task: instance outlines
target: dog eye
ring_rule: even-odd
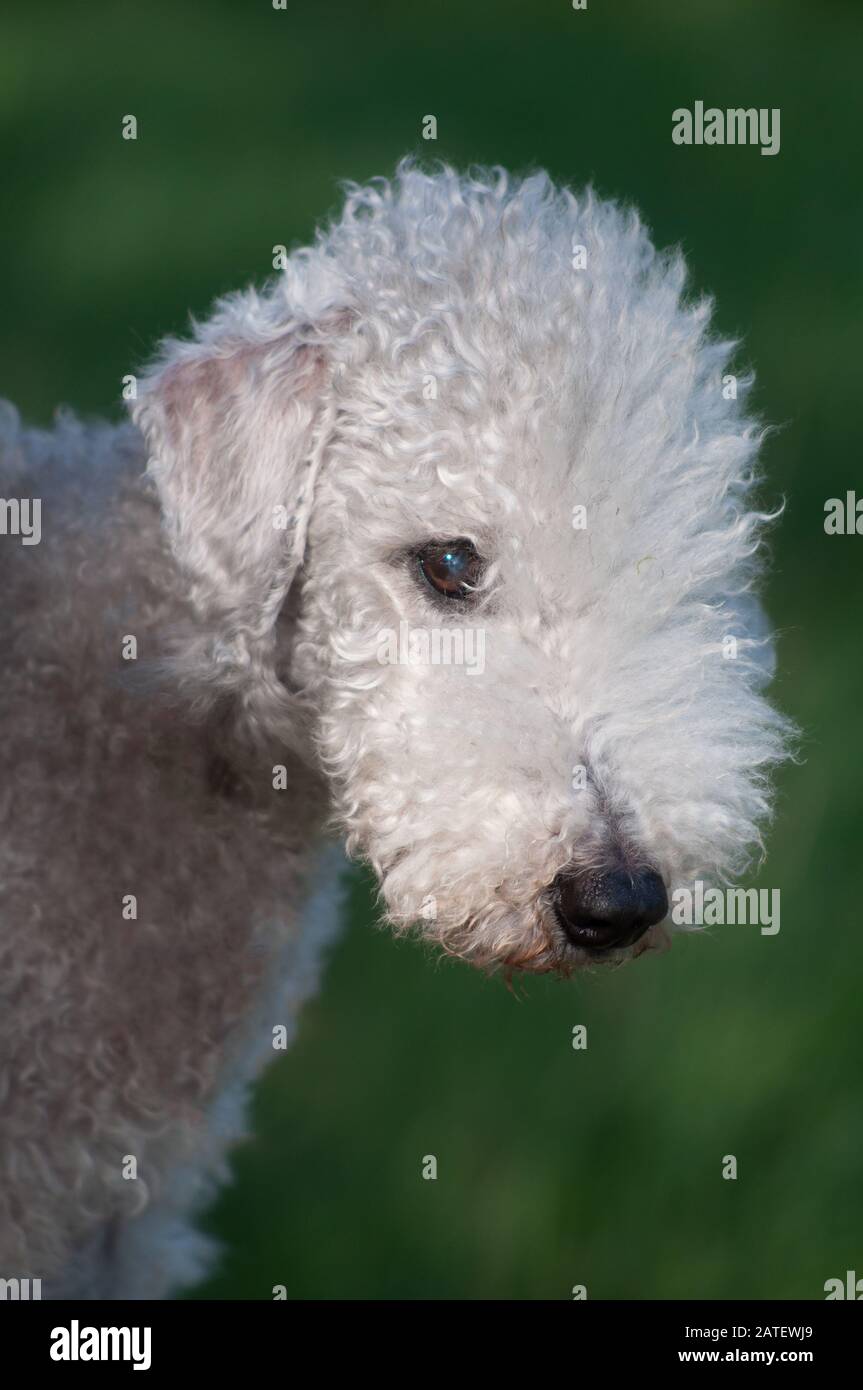
[[[430,542],[417,553],[417,560],[424,579],[439,593],[448,598],[465,598],[479,581],[482,570],[482,561],[472,543],[467,538],[441,542]]]

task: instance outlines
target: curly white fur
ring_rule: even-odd
[[[556,925],[547,890],[559,869],[602,865],[619,853],[658,869],[670,891],[700,875],[733,876],[761,844],[772,767],[785,753],[788,727],[761,694],[772,665],[769,634],[754,594],[765,515],[750,502],[761,430],[723,385],[733,345],[710,338],[708,302],[686,302],[682,258],[656,252],[636,215],[588,194],[578,199],[539,173],[518,182],[501,171],[424,173],[405,163],[393,181],[349,188],[342,215],[267,288],[227,297],[187,343],[169,342],[143,382],[134,416],[151,458],[147,481],[136,429],[61,423],[55,434],[21,430],[7,417],[2,478],[6,495],[43,497],[43,545],[24,549],[3,538],[6,723],[2,776],[2,964],[7,1122],[1,1163],[0,1273],[43,1276],[100,1297],[109,1285],[161,1293],[200,1269],[171,1223],[199,1203],[236,1121],[215,1134],[205,1114],[261,1064],[260,1040],[305,993],[315,972],[311,961],[287,1005],[268,1004],[273,980],[297,986],[292,942],[317,935],[300,913],[325,816],[375,868],[389,919],[482,966],[567,971],[585,962]],[[409,628],[482,627],[485,666],[380,664],[382,633]],[[418,575],[414,553],[430,539],[469,538],[485,562],[470,608],[441,601]],[[140,674],[120,669],[124,633],[139,637]],[[142,916],[134,927],[120,919],[119,898],[137,892]],[[122,1181],[120,1158],[138,1154],[144,1184]],[[290,791],[274,788],[272,768],[287,767]]]

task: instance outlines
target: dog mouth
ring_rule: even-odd
[[[556,903],[552,903],[552,912],[555,924],[563,939],[563,943],[569,950],[585,952],[594,960],[618,958],[621,953],[636,945],[648,929],[647,925],[635,927],[624,932],[601,921],[585,918],[574,925],[565,919]]]
[[[662,933],[655,941],[656,931],[637,932],[628,942],[610,941],[607,930],[602,924],[586,923],[578,941],[574,940],[571,928],[565,929],[552,903],[545,898],[528,920],[521,920],[518,944],[508,944],[502,950],[502,943],[493,940],[484,943],[476,921],[468,918],[456,931],[451,929],[436,938],[436,944],[447,955],[460,960],[485,973],[493,974],[501,971],[508,981],[517,976],[552,975],[566,981],[582,970],[595,966],[619,966],[649,951],[660,948]]]
[[[517,974],[555,974],[564,978],[597,964],[620,965],[662,945],[667,939],[658,926],[667,914],[668,902],[664,881],[652,867],[627,867],[615,862],[611,867],[584,869],[568,864],[544,890],[530,900],[519,903],[498,902],[494,911],[459,911],[455,903],[431,895],[412,919],[390,917],[390,924],[401,930],[411,926],[445,952],[486,973],[502,970],[508,977]]]

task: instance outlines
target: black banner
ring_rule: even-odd
[[[267,1366],[292,1376],[303,1363],[330,1375],[343,1357],[351,1374],[365,1376],[397,1356],[401,1375],[426,1377],[435,1366],[452,1375],[455,1352],[447,1332],[459,1334],[459,1365],[479,1357],[485,1366],[503,1355],[508,1372],[517,1358],[527,1370],[540,1368],[553,1342],[556,1362],[570,1358],[573,1376],[592,1364],[607,1370],[663,1371],[674,1366],[803,1365],[823,1372],[845,1365],[856,1352],[861,1326],[857,1312],[833,1302],[674,1302],[466,1303],[146,1303],[30,1303],[4,1306],[1,1324],[5,1356],[23,1371],[51,1372],[52,1376],[92,1375],[105,1367],[157,1377],[186,1371],[240,1376]],[[418,1367],[411,1369],[404,1361],[406,1339],[420,1350]]]

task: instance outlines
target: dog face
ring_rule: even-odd
[[[512,186],[501,173],[483,180],[402,170],[396,182],[352,191],[341,219],[268,296],[228,300],[193,345],[170,345],[141,408],[177,556],[189,572],[202,636],[184,660],[202,686],[230,691],[250,724],[272,737],[300,737],[325,770],[350,849],[375,867],[389,919],[482,966],[562,971],[656,946],[673,886],[741,869],[770,807],[766,771],[783,753],[784,724],[760,694],[770,666],[770,645],[752,589],[760,523],[747,501],[759,435],[740,410],[746,387],[727,372],[729,348],[706,337],[708,306],[682,304],[683,265],[657,255],[636,219],[589,197],[582,207],[541,175]],[[287,589],[297,581],[290,623],[284,618]]]

